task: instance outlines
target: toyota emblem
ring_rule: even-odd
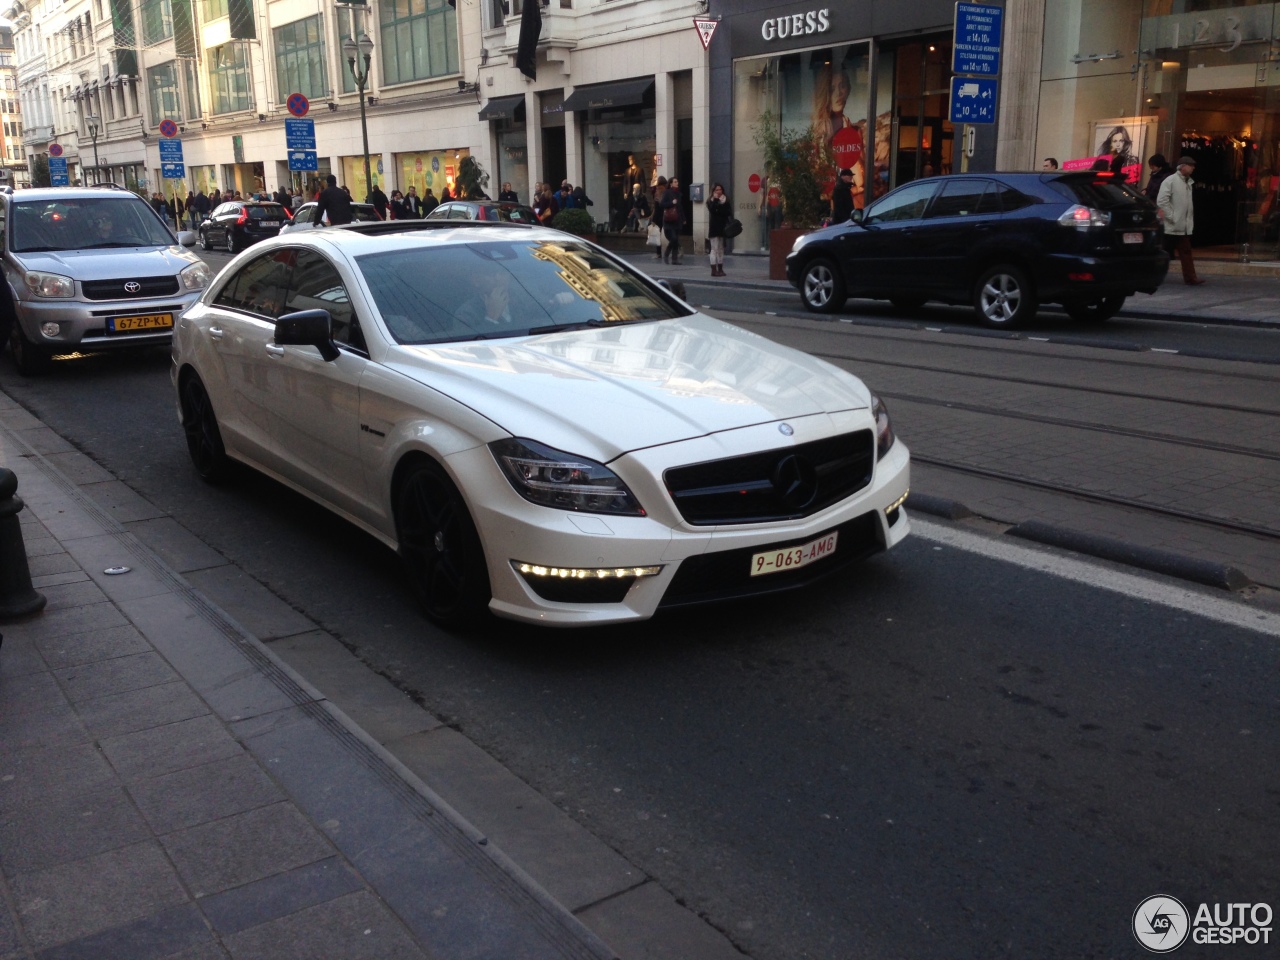
[[[143,286],[137,281],[129,281],[124,284],[124,289],[127,293],[136,294],[140,292]]]
[[[788,423],[781,423],[778,427],[779,431],[785,436],[792,436],[794,433],[794,429]]]

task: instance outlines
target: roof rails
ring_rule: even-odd
[[[366,221],[340,225],[340,229],[377,235],[410,232],[420,230],[430,230],[464,228],[492,228],[503,227],[532,228],[533,224],[524,224],[502,221],[448,220],[444,219],[430,220],[416,220]]]

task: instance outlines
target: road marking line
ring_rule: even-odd
[[[1042,342],[1051,342],[1050,338],[1046,337],[1040,337],[1028,336],[1026,339],[1033,341]]]
[[[1151,352],[1157,352],[1171,354],[1176,354],[1180,352],[1175,349],[1161,348],[1151,348]]]
[[[1115,570],[1077,558],[1057,555],[1045,549],[1026,546],[999,538],[953,528],[920,519],[916,514],[911,516],[912,532],[929,542],[945,544],[961,550],[1123,595],[1130,598],[1148,601],[1228,625],[1280,638],[1280,615],[1251,607],[1241,601],[1209,595],[1138,575]]]

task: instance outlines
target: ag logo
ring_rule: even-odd
[[[1139,904],[1133,915],[1132,924],[1133,932],[1140,945],[1151,952],[1162,954],[1174,951],[1184,943],[1189,933],[1190,917],[1182,903],[1175,898],[1163,895],[1155,895],[1147,898]]]

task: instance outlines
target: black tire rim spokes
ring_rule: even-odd
[[[419,475],[412,480],[406,494],[403,515],[403,549],[416,577],[428,608],[438,616],[448,616],[460,605],[465,592],[465,541],[461,528],[461,517],[455,497],[438,479]]]
[[[183,424],[192,458],[201,474],[206,473],[216,460],[218,441],[216,424],[206,392],[195,381],[188,381],[184,389],[184,409],[186,414]]]

